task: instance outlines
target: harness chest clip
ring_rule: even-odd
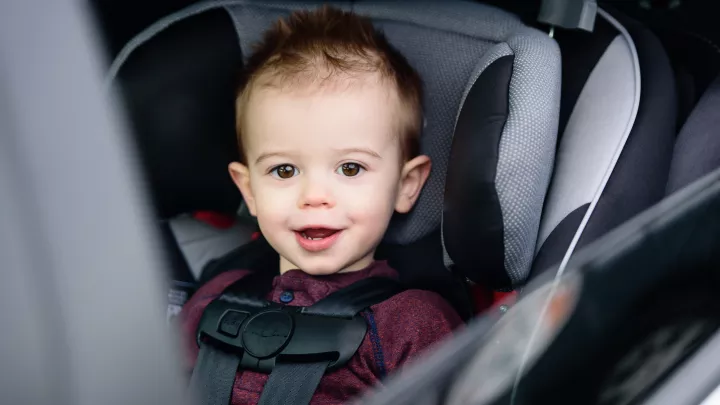
[[[197,335],[198,346],[202,343],[208,344],[226,352],[233,353],[240,357],[240,368],[265,373],[271,373],[277,362],[299,363],[323,361],[329,361],[328,371],[346,364],[361,345],[367,331],[367,323],[361,315],[356,315],[350,318],[303,313],[303,307],[290,307],[259,300],[253,303],[239,302],[229,295],[225,295],[209,304],[205,310],[199,325]]]

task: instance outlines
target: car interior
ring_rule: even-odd
[[[720,334],[720,301],[717,296],[720,247],[720,34],[712,4],[701,0],[575,1],[330,1],[333,6],[369,17],[420,73],[424,87],[424,125],[420,149],[433,160],[433,171],[413,211],[394,217],[376,255],[398,270],[403,285],[437,292],[450,302],[467,324],[463,331],[359,401],[368,404],[701,404],[720,384]],[[193,0],[132,1],[90,0],[86,5],[93,30],[85,30],[101,51],[100,87],[112,104],[128,137],[123,145],[135,159],[134,174],[122,179],[149,197],[139,225],[151,236],[144,248],[165,264],[152,267],[165,290],[163,310],[170,326],[194,290],[227,270],[273,266],[277,261],[228,175],[227,165],[238,158],[235,130],[234,101],[239,72],[254,43],[272,22],[294,10],[319,7],[325,1]]]

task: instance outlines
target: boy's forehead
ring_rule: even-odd
[[[398,143],[397,128],[399,102],[391,87],[379,81],[363,81],[354,83],[347,82],[320,88],[289,88],[267,87],[253,90],[245,110],[243,128],[243,143],[250,154],[257,148],[272,147],[317,148],[324,147],[338,149],[360,147],[367,147],[383,150]]]

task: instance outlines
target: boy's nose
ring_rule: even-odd
[[[328,187],[324,184],[320,182],[312,182],[308,181],[303,185],[303,189],[299,201],[299,207],[302,208],[321,207],[330,208],[334,207],[335,201]]]

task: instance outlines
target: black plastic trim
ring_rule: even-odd
[[[495,184],[501,136],[509,113],[509,87],[513,69],[514,55],[499,57],[482,72],[471,88],[461,108],[456,127],[447,171],[442,230],[446,250],[454,263],[455,269],[471,280],[491,288],[506,288],[512,285],[504,264],[504,232],[502,211]]]

